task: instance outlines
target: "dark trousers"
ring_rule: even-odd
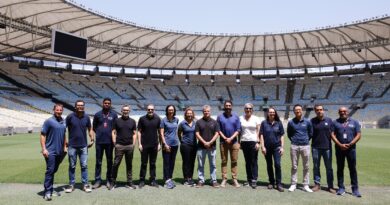
[[[171,146],[170,151],[171,152],[167,152],[164,150],[162,151],[163,163],[163,174],[164,180],[172,179],[172,177],[174,169],[176,157],[178,149],[178,146]]]
[[[248,183],[249,182],[253,182],[257,181],[258,175],[258,150],[256,150],[255,145],[256,147],[256,142],[252,141],[242,141],[241,143],[241,147],[243,151],[245,162],[247,178]]]
[[[182,157],[182,167],[183,175],[184,179],[192,179],[193,175],[195,162],[197,149],[196,145],[181,144],[180,146],[180,150]]]
[[[109,180],[110,180],[111,176],[111,172],[113,163],[113,145],[111,144],[96,144],[96,155],[95,174],[95,181],[101,181],[101,173],[102,161],[104,153],[105,153],[106,158],[107,162],[107,166],[106,179]]]
[[[337,172],[338,184],[339,188],[345,188],[344,183],[344,172],[345,158],[347,159],[350,175],[352,188],[353,190],[358,188],[358,182],[356,166],[356,150],[357,149],[353,148],[343,151],[340,148],[336,147],[336,154],[337,168]]]
[[[332,149],[321,149],[312,147],[313,167],[313,172],[314,180],[315,184],[316,184],[320,185],[321,177],[320,171],[321,157],[323,157],[326,170],[328,188],[333,188],[333,181],[334,175],[333,177],[332,160]]]
[[[271,184],[275,184],[275,174],[276,176],[276,185],[281,185],[281,177],[282,179],[281,170],[281,156],[279,152],[280,147],[266,147],[266,153],[265,157],[267,165],[267,171],[269,179],[269,183]],[[273,165],[275,168],[275,173],[274,175]]]
[[[150,173],[150,180],[155,180],[156,178],[156,160],[158,151],[157,146],[155,147],[149,147],[143,148],[142,152],[141,153],[141,158],[140,177],[140,181],[144,181],[145,179],[146,172],[148,161],[149,159],[150,163],[149,171]]]
[[[127,178],[127,182],[132,182],[132,163],[133,157],[134,145],[124,145],[116,144],[115,147],[115,156],[113,165],[112,170],[112,175],[111,180],[114,182],[116,182],[117,175],[120,164],[123,157],[124,155],[125,157],[126,168]]]
[[[60,164],[64,158],[65,155],[49,155],[48,158],[45,158],[46,164],[46,169],[44,183],[44,194],[52,194],[53,191],[54,175],[57,171],[59,167]]]

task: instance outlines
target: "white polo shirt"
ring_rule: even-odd
[[[241,128],[241,141],[251,141],[258,142],[258,137],[256,131],[256,126],[260,126],[261,122],[259,117],[252,115],[251,116],[247,121],[245,118],[245,116],[240,116]]]

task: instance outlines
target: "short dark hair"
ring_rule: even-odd
[[[107,101],[111,102],[111,98],[107,97],[106,96],[103,100],[103,104],[106,100]]]
[[[167,105],[165,110],[166,114],[164,115],[168,116],[168,108],[172,106],[174,110],[173,117],[176,115],[176,109],[174,105],[170,104],[171,105]]]
[[[293,108],[294,111],[296,107],[301,107],[302,108],[304,107],[300,104],[295,104]]]
[[[230,103],[232,106],[233,104],[231,100],[225,100],[224,103],[225,106],[227,103]]]
[[[85,102],[83,100],[80,99],[76,100],[74,107],[75,106],[76,108],[77,104],[77,103],[82,102],[84,106],[85,104]]]
[[[316,104],[314,105],[314,109],[315,111],[317,107],[322,107],[323,108],[325,107],[321,104]]]

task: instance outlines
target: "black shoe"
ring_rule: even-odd
[[[92,187],[92,189],[96,189],[100,187],[101,185],[101,181],[95,181],[95,182]]]
[[[136,187],[132,182],[128,182],[126,185],[126,188],[132,189],[136,189]]]
[[[153,179],[150,185],[150,186],[158,188],[159,187],[158,183],[154,180]]]
[[[257,187],[257,183],[255,182],[251,182],[250,185],[252,189],[256,189]]]
[[[108,190],[112,190],[116,188],[116,183],[115,182],[111,182],[108,187]]]
[[[284,192],[284,189],[282,185],[278,185],[277,188],[278,191],[280,192]]]
[[[144,187],[145,186],[145,182],[144,181],[140,181],[138,186],[140,189]]]
[[[193,187],[194,185],[195,187],[195,182],[191,179],[188,180],[189,186]]]
[[[43,198],[44,198],[45,201],[51,201],[52,199],[51,194],[47,193],[49,194],[45,194]]]

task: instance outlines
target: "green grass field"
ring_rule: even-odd
[[[356,199],[351,196],[337,197],[324,192],[311,194],[298,190],[294,193],[271,191],[263,187],[254,190],[244,187],[238,189],[231,187],[223,189],[213,189],[209,187],[198,189],[179,186],[173,190],[167,190],[163,188],[158,189],[146,187],[142,190],[129,191],[124,188],[119,188],[110,192],[103,187],[87,196],[79,190],[74,193],[54,199],[54,203],[69,203],[94,204],[101,204],[112,201],[118,203],[136,203],[163,204],[177,202],[188,204],[211,204],[221,200],[228,204],[264,202],[274,204],[284,203],[291,204],[301,203],[316,204],[340,204],[355,203],[390,204],[390,180],[389,173],[390,161],[388,157],[390,153],[389,145],[390,139],[390,130],[377,130],[367,129],[363,131],[362,138],[357,147],[357,164],[359,183],[364,198]],[[11,203],[12,197],[17,197],[19,203],[42,203],[43,201],[38,194],[42,189],[42,184],[44,176],[45,163],[40,153],[39,134],[22,134],[13,136],[0,136],[0,204]],[[288,148],[282,159],[282,168],[283,182],[287,187],[290,182],[290,170],[291,164]],[[68,162],[66,157],[55,177],[55,183],[61,185],[68,184]],[[264,157],[259,155],[259,179],[262,184],[267,184],[267,177]],[[133,162],[133,174],[135,183],[138,182],[140,159],[139,151],[135,151]],[[94,175],[95,151],[92,147],[89,154],[89,180],[93,183]],[[181,183],[182,177],[180,152],[178,153],[174,176],[176,183]],[[243,182],[246,178],[243,154],[239,155],[239,180]],[[162,179],[162,157],[160,152],[157,161],[157,178]],[[122,162],[117,181],[125,181],[125,164]],[[218,153],[217,160],[217,173],[220,180],[220,158]],[[323,162],[321,165],[322,181],[325,185],[325,172]],[[349,180],[348,168],[345,168],[345,181],[348,188]],[[78,164],[77,168],[76,180],[80,183],[80,168]],[[298,181],[302,180],[302,168],[300,163]],[[335,180],[336,186],[336,168],[335,157],[333,157]],[[105,164],[103,164],[103,176],[105,176]],[[290,147],[287,139],[286,148]],[[194,172],[194,179],[198,178]],[[208,165],[205,172],[208,173]],[[15,189],[19,192],[10,191]],[[160,179],[160,184],[164,183]],[[124,194],[130,192],[134,194]]]

